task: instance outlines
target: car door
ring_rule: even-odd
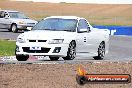
[[[95,44],[97,40],[98,39],[93,36],[96,36],[92,34],[95,34],[91,31],[89,26],[86,20],[84,19],[80,19],[82,20],[79,20],[77,31],[78,31],[77,38],[77,53],[93,53],[97,52],[97,48],[95,47],[98,45]],[[82,29],[87,29],[87,31],[81,32],[79,31]]]

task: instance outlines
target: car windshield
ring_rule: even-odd
[[[28,19],[28,17],[26,17],[23,13],[17,12],[9,12],[10,18],[15,18],[24,19]]]
[[[32,30],[44,30],[57,31],[66,31],[75,32],[76,27],[77,23],[77,20],[75,19],[69,19],[55,18],[50,18],[43,20],[38,23]]]

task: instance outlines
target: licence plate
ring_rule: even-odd
[[[41,50],[41,47],[37,46],[32,46],[34,47],[30,47],[30,50]]]

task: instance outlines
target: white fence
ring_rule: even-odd
[[[132,0],[10,0],[13,1],[27,1],[40,2],[47,2],[58,3],[62,2],[71,3],[92,3],[105,4],[132,4]]]

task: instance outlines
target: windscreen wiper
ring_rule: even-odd
[[[61,30],[63,31],[74,32],[73,30]]]
[[[55,31],[57,29],[42,29],[44,30],[48,30]]]
[[[50,29],[46,28],[48,29],[37,29],[40,30],[51,30],[49,31],[57,30],[55,29]]]

